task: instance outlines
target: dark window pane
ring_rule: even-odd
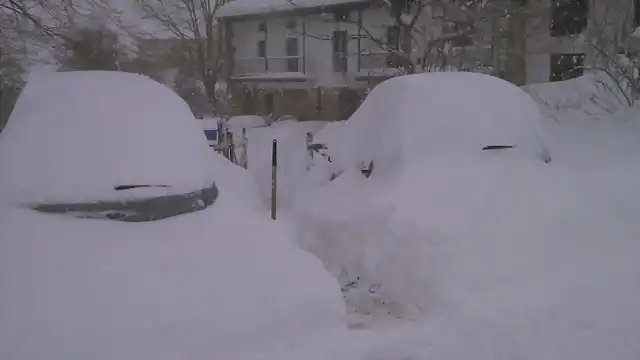
[[[579,34],[586,28],[589,9],[588,0],[552,0],[552,6],[551,27],[550,32],[552,37],[566,36]]]
[[[216,130],[204,130],[206,138],[209,140],[217,140],[218,136],[218,131]]]
[[[297,56],[294,58],[287,58],[287,72],[298,72],[299,68],[298,63],[299,65],[298,56],[299,55],[298,40],[297,38],[287,38],[286,43],[286,56]]]
[[[332,36],[333,44],[333,66],[335,72],[347,72],[347,31],[334,31]]]
[[[584,64],[585,54],[552,54],[550,59],[551,63],[550,81],[562,81],[567,80],[581,76],[584,72]]]
[[[259,40],[257,44],[258,48],[257,49],[258,55],[256,56],[261,57],[266,57],[266,41],[264,40]]]
[[[398,26],[391,26],[387,27],[387,46],[388,46],[390,50],[398,50],[399,48],[399,43],[400,31]]]

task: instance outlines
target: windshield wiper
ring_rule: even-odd
[[[171,187],[168,185],[119,185],[114,187],[114,188],[116,191],[133,189],[136,188],[140,188],[159,187],[166,188]]]
[[[491,150],[508,149],[513,148],[516,146],[512,145],[490,145],[483,147],[482,150]]]

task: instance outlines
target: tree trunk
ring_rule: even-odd
[[[527,15],[526,6],[520,5],[518,0],[514,1],[513,10],[508,18],[507,55],[507,80],[516,85],[521,86],[525,85],[527,81],[526,76],[526,51]]]
[[[415,72],[413,64],[411,58],[412,50],[412,26],[402,24],[400,27],[400,49],[403,55],[401,60],[403,61],[402,65],[404,69],[407,74],[411,74]]]

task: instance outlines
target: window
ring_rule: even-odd
[[[218,130],[204,130],[206,138],[210,141],[214,141],[217,140],[218,136]]]
[[[390,51],[391,50],[399,50],[400,31],[399,26],[395,25],[397,26],[391,26],[387,27],[387,45]]]
[[[347,32],[342,30],[338,31],[334,31],[332,36],[333,48],[333,67],[335,72],[347,72]]]
[[[270,115],[274,113],[275,106],[275,102],[274,95],[271,93],[266,93],[264,97],[264,102],[266,114]]]
[[[257,44],[257,56],[265,58],[266,56],[266,41],[264,40],[259,40]]]
[[[585,55],[581,53],[574,54],[552,54],[550,60],[551,60],[550,82],[567,80],[581,76],[584,72],[583,68],[584,64]]]
[[[286,38],[286,55],[288,56],[287,61],[287,72],[299,72],[299,61],[298,54],[299,56],[298,38]]]
[[[581,33],[586,28],[589,9],[588,8],[588,0],[552,0],[552,9],[550,35],[554,37],[577,35]]]
[[[260,22],[258,25],[258,31],[261,32],[266,32],[267,30],[266,23],[264,22]]]
[[[633,6],[634,4],[633,15],[633,26],[636,27],[640,27],[640,0],[634,0]]]
[[[337,22],[348,22],[350,19],[350,12],[348,8],[339,8],[334,11],[334,20]]]

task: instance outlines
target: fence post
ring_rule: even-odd
[[[309,162],[307,165],[307,170],[308,172],[311,168],[313,164],[313,149],[311,148],[311,144],[313,140],[313,135],[311,132],[307,132],[306,135],[306,144],[309,156]]]
[[[233,140],[233,135],[231,131],[227,130],[226,132],[228,152],[228,159],[235,164],[238,164],[235,154],[235,146]]]
[[[277,141],[278,140],[274,139],[272,145],[272,173],[271,196],[271,217],[274,221],[276,218],[277,192]]]
[[[247,149],[248,151],[248,146],[247,129],[243,127],[242,131],[243,141],[243,167],[248,170],[248,154]]]

